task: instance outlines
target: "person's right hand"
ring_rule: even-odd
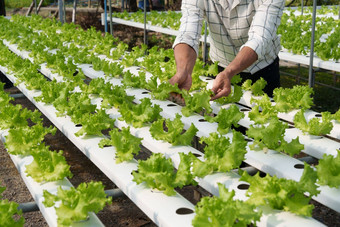
[[[178,84],[178,87],[181,89],[190,90],[192,83],[192,78],[190,74],[186,73],[179,73],[177,72],[169,81],[169,83],[173,84]],[[181,94],[176,93],[172,93],[170,94],[170,98],[173,102],[174,101],[179,104],[184,104],[184,100]]]

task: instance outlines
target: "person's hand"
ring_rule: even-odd
[[[215,95],[210,99],[213,100],[214,100],[224,96],[228,96],[231,92],[231,80],[233,76],[233,75],[227,72],[227,70],[224,70],[216,76],[215,81],[214,79],[213,84],[212,91],[213,91]]]
[[[190,90],[192,84],[192,80],[191,75],[190,75],[186,73],[176,73],[169,81],[170,84],[178,84],[178,87],[181,89]],[[184,104],[184,100],[181,94],[175,93],[171,93],[170,96],[170,100],[174,101],[179,104]]]

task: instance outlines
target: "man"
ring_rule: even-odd
[[[198,52],[203,16],[209,25],[210,43],[210,57],[213,62],[218,61],[221,71],[216,77],[214,81],[212,90],[215,94],[212,98],[212,100],[229,95],[231,91],[231,86],[230,82],[233,76],[240,73],[242,78],[245,79],[251,78],[254,82],[262,76],[267,82],[267,86],[264,90],[270,97],[275,87],[280,87],[280,80],[278,62],[278,55],[280,48],[280,40],[276,33],[278,27],[280,23],[285,1],[283,0],[182,0],[182,14],[180,32],[173,45],[177,72],[169,81],[173,84],[177,83],[181,89],[190,89],[191,85],[191,76],[192,72]]]

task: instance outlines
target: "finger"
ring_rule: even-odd
[[[211,101],[222,97],[224,96],[228,96],[230,94],[230,90],[226,88],[225,88],[219,92],[214,96],[211,98]]]

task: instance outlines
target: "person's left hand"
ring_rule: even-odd
[[[225,70],[223,71],[217,75],[213,83],[212,91],[214,92],[215,96],[212,97],[211,100],[214,100],[224,96],[228,96],[231,92],[231,80],[233,76],[233,75],[229,73],[227,72],[229,71]]]

